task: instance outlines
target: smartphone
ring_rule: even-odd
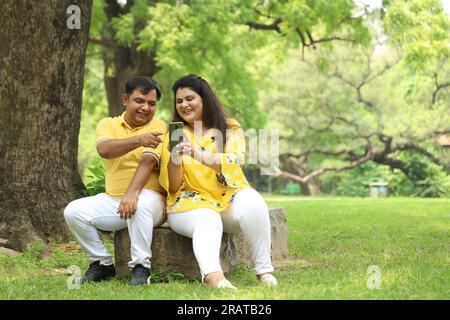
[[[168,148],[169,152],[172,152],[173,148],[178,144],[183,141],[183,122],[170,122],[169,125],[169,141]]]

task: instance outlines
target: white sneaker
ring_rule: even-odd
[[[233,285],[232,286],[231,282],[226,279],[224,279],[218,282],[220,283],[217,284],[217,288],[229,289],[236,290],[238,289]]]
[[[259,279],[260,282],[268,286],[277,286],[278,284],[278,282],[276,278],[271,274],[263,274]]]

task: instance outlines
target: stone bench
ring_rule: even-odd
[[[152,248],[152,268],[163,268],[171,272],[183,274],[185,278],[190,279],[200,278],[200,271],[193,252],[192,243],[192,239],[185,237],[174,232],[166,224],[161,227],[155,228],[153,233]],[[249,252],[242,233],[237,235],[231,235],[224,233],[222,239],[220,258],[222,268],[225,273],[230,273],[239,265],[250,265]],[[271,240],[272,244],[271,249],[272,260],[275,261],[286,259],[288,255],[288,247],[287,226],[285,212],[284,208],[271,208],[269,212],[271,225]],[[130,241],[128,230],[126,229],[115,232],[114,237],[115,262],[117,277],[122,278],[128,277],[130,273],[127,263],[130,261]]]

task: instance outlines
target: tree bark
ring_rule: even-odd
[[[320,188],[317,179],[313,178],[305,182],[299,182],[302,190],[303,194],[307,196],[312,196],[316,195],[320,192]],[[298,160],[298,165],[297,172],[302,176],[303,176],[307,175],[310,171],[308,167],[307,156],[301,156]]]
[[[84,188],[77,169],[78,138],[80,123],[85,57],[89,28],[92,0],[68,0],[26,1],[4,0],[0,2],[0,105],[0,125],[2,133],[0,143],[0,237],[8,239],[12,247],[17,250],[24,250],[29,243],[36,241],[46,241],[50,239],[67,239],[70,234],[64,221],[63,211],[68,202],[79,196]],[[72,5],[80,7],[80,29],[68,29],[67,20],[73,14],[67,14],[67,8]]]
[[[289,157],[289,154],[283,154],[279,157],[283,165],[288,172],[295,172],[297,177],[301,177],[305,176],[310,172],[308,166],[307,159],[307,155],[302,155],[298,157],[295,161]],[[308,196],[312,196],[316,195],[321,191],[320,186],[317,179],[313,178],[306,181],[297,181],[300,185],[303,195]],[[289,178],[282,176],[287,179]]]

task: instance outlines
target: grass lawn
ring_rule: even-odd
[[[125,281],[116,280],[100,283],[84,285],[79,289],[68,289],[66,283],[68,276],[64,274],[68,266],[78,265],[83,273],[88,264],[76,243],[66,244],[55,244],[44,258],[39,258],[39,244],[34,245],[25,253],[16,257],[0,256],[0,299],[201,299],[450,299],[450,199],[418,199],[400,198],[378,199],[344,198],[308,198],[292,196],[265,196],[270,207],[285,206],[288,223],[290,260],[276,263],[276,275],[281,285],[275,288],[266,288],[257,283],[250,269],[240,268],[228,277],[239,290],[235,292],[207,288],[198,281],[188,281],[176,275],[153,272],[153,284],[145,287],[129,287]],[[368,289],[367,268],[372,265],[377,266],[381,280],[379,289]]]

